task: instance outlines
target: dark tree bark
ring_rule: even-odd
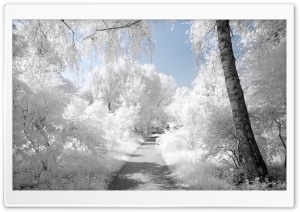
[[[283,137],[282,136],[282,128],[283,122],[282,124],[279,120],[278,122],[274,117],[274,121],[277,123],[279,134],[280,135],[278,135],[283,146],[285,150],[285,155],[284,168],[286,168],[286,156],[287,158],[286,144]]]
[[[231,106],[233,118],[235,129],[240,139],[239,147],[243,158],[247,176],[248,179],[253,179],[256,177],[264,177],[268,174],[266,165],[264,161],[260,152],[257,144],[252,130],[248,113],[244,97],[243,91],[241,86],[239,77],[236,69],[235,60],[233,53],[230,32],[231,32],[228,20],[217,20],[216,23],[217,27],[219,50],[220,48],[220,56],[225,78],[226,86]]]

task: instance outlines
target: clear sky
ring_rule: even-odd
[[[155,43],[155,48],[153,56],[147,55],[143,55],[138,59],[137,59],[139,63],[154,63],[158,71],[173,76],[178,87],[186,86],[187,87],[191,87],[191,83],[197,75],[196,64],[194,58],[193,52],[191,48],[191,44],[189,42],[189,35],[186,33],[190,26],[185,21],[176,21],[175,23],[165,22],[160,22],[152,26]]]
[[[178,88],[179,87],[191,87],[192,81],[196,78],[197,74],[196,65],[193,53],[187,32],[191,26],[186,21],[182,20],[174,22],[159,21],[152,25],[153,34],[155,43],[154,52],[152,55],[147,55],[142,53],[139,57],[135,58],[140,64],[149,63],[153,63],[155,66],[157,71],[169,75],[173,76]],[[90,60],[84,62],[83,67],[84,74],[83,75],[84,82],[78,84],[84,84],[88,82],[87,79],[88,72],[90,72],[92,68],[90,65]],[[66,70],[63,75],[72,81],[74,81],[74,77],[72,75],[70,71]]]

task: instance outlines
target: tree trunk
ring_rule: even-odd
[[[238,74],[236,69],[235,60],[233,53],[230,32],[231,32],[228,20],[217,20],[216,23],[217,27],[219,50],[220,48],[220,56],[225,78],[226,86],[231,106],[235,128],[236,131],[240,139],[240,148],[244,161],[247,177],[249,179],[253,179],[256,177],[264,177],[268,174],[266,165],[264,161],[260,152],[253,133],[251,126],[242,88],[240,82]]]
[[[286,145],[283,138],[281,134],[282,130],[281,124],[278,122],[277,121],[279,132],[279,137],[281,141],[283,146],[284,146],[285,150],[285,155],[284,168],[286,168],[286,158],[287,154]]]

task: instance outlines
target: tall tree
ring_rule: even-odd
[[[236,67],[234,54],[232,48],[231,36],[230,34],[231,30],[229,24],[229,20],[217,20],[216,23],[217,27],[218,39],[218,44],[220,52],[220,56],[224,74],[227,91],[229,98],[236,132],[239,137],[239,148],[243,156],[245,168],[247,172],[247,176],[250,180],[256,177],[265,177],[268,173],[266,165],[264,161],[260,152],[257,144],[252,130],[246,105],[242,88],[240,82]]]

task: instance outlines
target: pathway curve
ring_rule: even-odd
[[[149,138],[132,154],[129,160],[117,174],[112,181],[108,189],[111,190],[172,190],[176,190],[180,189],[175,184],[170,174],[171,174],[161,155],[157,152],[155,138]]]

